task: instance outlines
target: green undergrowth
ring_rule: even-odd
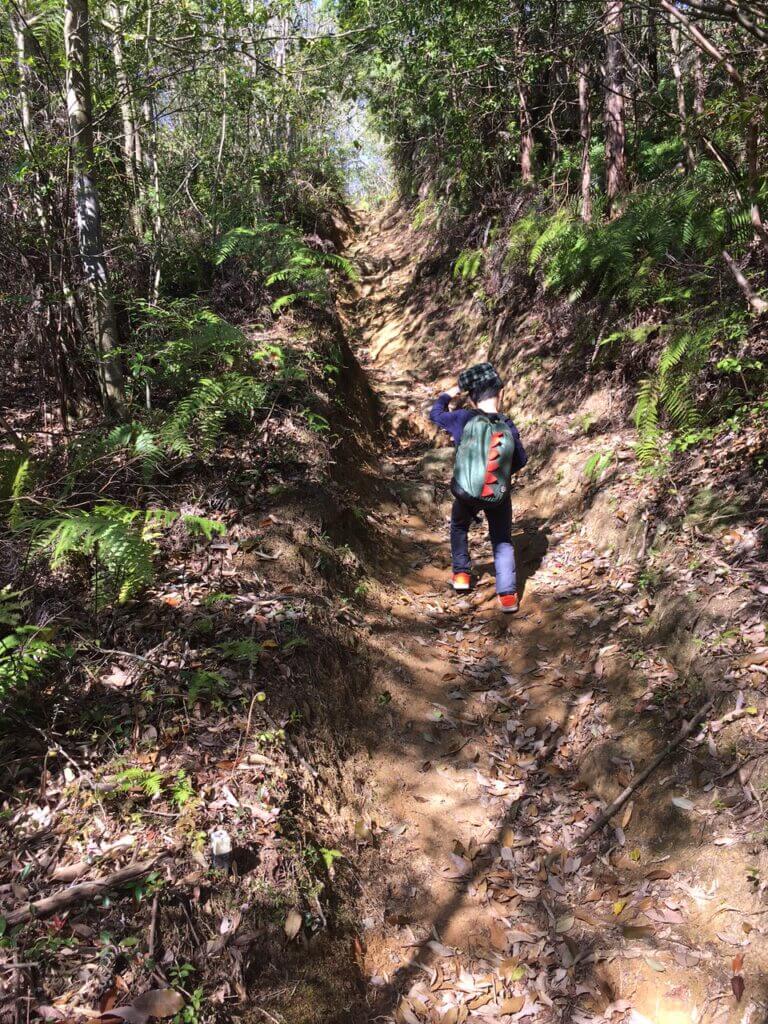
[[[159,551],[174,537],[205,544],[227,532],[220,516],[181,512],[165,494],[170,480],[211,473],[217,453],[256,439],[269,418],[288,416],[312,434],[328,434],[331,425],[317,406],[316,392],[333,389],[342,369],[342,352],[321,324],[332,301],[331,273],[354,278],[356,270],[348,260],[311,249],[293,227],[267,223],[256,229],[238,229],[223,236],[213,257],[220,267],[231,261],[280,293],[272,305],[278,311],[289,305],[316,306],[318,311],[299,323],[292,312],[290,330],[275,332],[270,325],[274,312],[247,330],[227,321],[197,297],[135,304],[132,309],[134,349],[129,359],[130,404],[128,416],[123,422],[86,427],[60,439],[51,449],[0,451],[0,518],[31,566],[41,561],[63,579],[73,575],[85,586],[89,606],[95,613],[136,600],[156,579]],[[8,587],[0,596],[0,695],[44,673],[64,649],[56,643],[54,625],[35,626],[32,598]]]
[[[722,250],[748,258],[752,234],[749,211],[718,167],[704,160],[690,177],[665,169],[627,196],[620,215],[607,220],[597,204],[591,223],[581,220],[576,202],[552,209],[532,204],[510,224],[496,223],[488,233],[487,248],[461,250],[453,264],[453,278],[477,288],[485,266],[500,266],[504,275],[519,270],[535,278],[544,294],[572,305],[577,326],[571,344],[583,346],[582,361],[598,370],[632,362],[636,391],[634,421],[638,432],[637,457],[645,471],[662,472],[673,454],[709,442],[720,433],[740,430],[764,413],[768,363],[758,356],[744,354],[751,351],[758,327],[725,269]]]

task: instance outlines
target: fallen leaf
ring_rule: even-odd
[[[672,878],[672,874],[668,869],[659,868],[648,872],[645,876],[646,880],[653,881]]]
[[[303,918],[300,912],[294,907],[287,915],[284,927],[285,934],[290,942],[297,936],[301,929],[303,922]]]
[[[555,926],[555,931],[560,934],[564,933],[570,930],[574,923],[575,919],[574,914],[566,914],[557,919]]]
[[[173,1016],[184,1007],[184,998],[180,993],[171,988],[150,990],[137,997],[133,1002],[132,1007],[140,1013],[157,1018],[165,1018]]]
[[[682,797],[673,797],[671,801],[673,805],[680,809],[687,810],[694,810],[694,804],[689,799]]]
[[[505,999],[502,1003],[500,1009],[501,1015],[506,1014],[511,1015],[519,1013],[525,1004],[525,996],[519,995]]]
[[[652,936],[655,934],[654,929],[648,925],[626,925],[621,929],[625,938],[644,938]]]
[[[626,829],[632,817],[634,807],[634,803],[632,800],[627,806],[622,817],[621,822],[621,828]]]
[[[732,969],[734,974],[740,974],[743,968],[744,957],[744,953],[740,953],[733,957],[732,964]]]
[[[450,957],[455,955],[455,950],[435,940],[431,940],[427,944],[429,948],[439,956],[446,957]]]
[[[731,987],[737,1002],[740,1002],[745,990],[745,984],[743,978],[740,974],[736,974],[731,979]]]
[[[128,1022],[128,1024],[144,1024],[148,1019],[148,1014],[142,1012],[131,1006],[113,1008],[100,1018],[104,1021],[108,1021],[116,1018]]]
[[[515,959],[509,959],[502,962],[499,968],[499,973],[502,979],[509,982],[521,980],[526,975],[526,968]]]

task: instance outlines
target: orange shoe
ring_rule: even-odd
[[[463,572],[459,572],[452,575],[452,586],[455,591],[460,592],[469,591],[471,586],[471,578],[469,573]]]
[[[516,593],[510,594],[501,594],[497,595],[499,604],[502,611],[506,613],[516,613],[519,608],[519,601]]]

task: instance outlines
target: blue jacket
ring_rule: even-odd
[[[464,428],[468,421],[480,413],[476,409],[459,409],[452,411],[448,409],[451,398],[447,393],[441,393],[433,405],[429,415],[430,420],[450,434],[456,446],[459,445]],[[517,428],[509,418],[502,417],[511,429],[514,438],[516,451],[513,466],[514,473],[526,465],[528,459]]]

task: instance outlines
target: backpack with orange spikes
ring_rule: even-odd
[[[500,416],[478,413],[465,425],[456,455],[451,490],[455,497],[474,502],[482,507],[492,507],[500,503],[509,494],[516,450],[515,438],[507,422]]]

